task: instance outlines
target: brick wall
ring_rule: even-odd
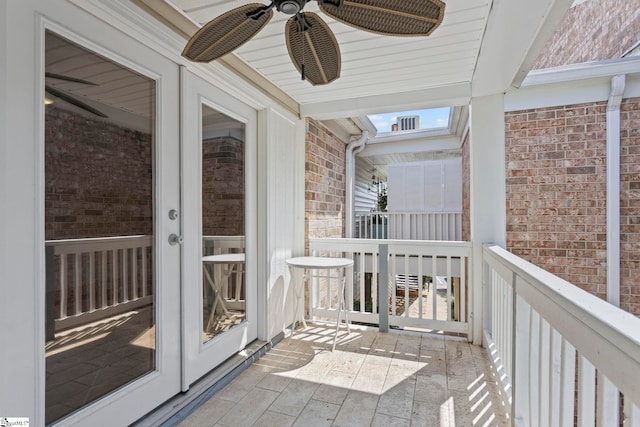
[[[152,141],[151,135],[119,127],[99,119],[92,119],[63,110],[51,105],[46,107],[45,148],[45,235],[47,240],[77,238],[102,237],[141,234],[152,234]]]
[[[621,308],[640,316],[640,98],[625,99],[621,105],[621,273]]]
[[[305,235],[310,238],[317,237],[344,237],[345,181],[345,143],[334,135],[319,122],[309,119],[306,138],[305,187]]]
[[[203,211],[202,215],[203,235],[224,235],[231,236],[244,235],[244,142],[232,137],[209,139],[203,142],[203,172],[202,183]]]
[[[470,135],[468,132],[462,144],[462,221],[462,241],[471,241],[470,222]]]
[[[514,253],[602,298],[606,298],[606,129],[606,102],[506,113],[507,223],[507,247]]]
[[[538,69],[597,60],[619,58],[640,39],[640,6],[637,0],[588,0],[569,10],[558,28],[541,53],[533,69]]]

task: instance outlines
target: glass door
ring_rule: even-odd
[[[177,90],[178,84],[177,66],[148,49],[144,50],[145,68],[138,68],[135,63],[110,59],[107,51],[98,53],[52,31],[45,31],[45,98],[45,176],[46,342],[45,420],[47,424],[63,420],[63,424],[101,424],[108,420],[113,425],[128,425],[180,391],[179,313],[180,247],[179,223],[169,211],[179,209],[179,166]]]
[[[257,311],[255,217],[256,112],[252,109],[183,69],[183,106],[184,110],[183,165],[183,201],[185,208],[184,288],[185,352],[185,373],[183,384],[185,388],[257,338]]]

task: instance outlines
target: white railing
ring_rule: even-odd
[[[224,274],[224,270],[228,267],[220,264],[215,264],[207,267],[211,269],[211,273],[216,283],[220,283],[221,296],[225,301],[226,307],[236,310],[245,310],[244,282],[244,267],[237,267],[229,274]],[[245,250],[245,236],[203,236],[203,255],[215,255],[231,253],[243,253]],[[210,292],[210,287],[205,285],[203,288],[206,294],[204,299],[213,297],[207,294]]]
[[[361,212],[355,214],[355,238],[410,240],[433,240],[460,241],[462,237],[462,212]]]
[[[484,319],[486,344],[490,351],[494,367],[501,380],[505,404],[510,405],[515,424],[519,426],[640,426],[640,319],[606,302],[496,246],[485,246],[483,251],[484,263]]]
[[[59,240],[45,241],[45,247],[47,262],[47,301],[48,337],[53,327],[58,330],[108,317],[152,303],[152,261],[151,254],[152,236],[125,236],[117,237]]]
[[[347,276],[346,301],[350,321],[391,326],[441,330],[449,332],[468,333],[468,288],[467,271],[471,251],[469,242],[411,241],[354,239],[330,239],[310,239],[310,254],[320,256],[342,256],[354,259],[353,276]],[[317,272],[311,272],[309,312],[315,318],[337,319],[339,281],[329,271],[324,278]]]

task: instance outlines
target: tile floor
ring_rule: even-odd
[[[218,393],[198,408],[181,423],[180,427],[231,426],[302,426],[306,427],[323,426],[438,426],[509,426],[509,421],[490,370],[489,357],[484,349],[468,344],[465,339],[434,334],[424,334],[395,331],[380,334],[376,329],[353,326],[350,334],[341,327],[337,349],[331,352],[334,327],[322,324],[309,324],[305,330],[296,332],[292,340],[285,339]]]
[[[153,324],[153,311],[148,307],[57,333],[54,340],[46,343],[46,395],[45,421],[49,423],[62,417],[107,394],[155,368],[155,328]]]

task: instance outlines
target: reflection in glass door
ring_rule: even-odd
[[[46,32],[45,117],[45,221],[47,273],[46,374],[45,418],[48,424],[72,413],[143,375],[156,369],[156,341],[154,255],[154,153],[155,81],[143,76],[52,33]]]
[[[257,151],[257,114],[255,110],[186,70],[182,69],[182,101],[184,122],[182,152],[183,236],[183,341],[183,390],[257,339],[257,193],[256,189]]]
[[[245,262],[245,173],[245,161],[244,124],[222,114],[203,104],[202,110],[202,224],[203,282],[202,286],[203,302],[203,341],[205,342],[246,321]]]

